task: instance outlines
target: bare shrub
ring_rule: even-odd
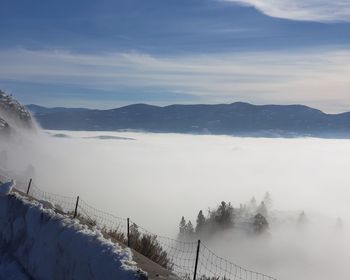
[[[168,256],[167,252],[162,248],[161,244],[157,241],[157,236],[149,233],[141,233],[137,225],[133,223],[130,228],[130,245],[133,249],[147,257],[156,263],[169,270],[173,270],[173,264]]]

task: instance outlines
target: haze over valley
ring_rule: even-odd
[[[258,206],[266,192],[270,193],[273,201],[268,218],[269,223],[268,236],[255,237],[235,229],[221,232],[207,239],[208,244],[223,256],[237,263],[272,274],[280,279],[329,279],[333,274],[345,279],[347,274],[347,265],[340,260],[348,258],[348,228],[350,209],[348,203],[349,197],[344,194],[348,187],[348,173],[350,142],[346,140],[307,138],[290,139],[244,138],[225,136],[194,135],[128,132],[41,131],[15,147],[10,143],[0,146],[7,151],[7,160],[2,162],[2,167],[23,175],[30,165],[35,184],[47,191],[73,197],[77,195],[97,208],[122,217],[129,217],[147,229],[160,235],[177,238],[179,222],[183,215],[195,225],[198,211],[202,210],[206,216],[208,208],[213,209],[223,201],[231,202],[237,212],[241,204],[248,204],[254,195]],[[307,224],[303,226],[298,225],[299,216],[304,211],[307,217]],[[336,224],[341,218],[341,226]]]
[[[338,0],[82,0],[39,1],[1,0],[0,23],[0,279],[33,280],[349,280],[350,238],[350,1]]]

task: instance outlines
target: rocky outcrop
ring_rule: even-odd
[[[11,127],[11,123],[12,123],[18,126],[23,127],[29,128],[33,127],[33,123],[32,118],[28,110],[10,95],[6,94],[5,92],[0,90],[0,127],[2,122],[8,123]]]
[[[28,110],[15,99],[10,95],[5,93],[5,92],[0,90],[0,137],[8,137],[16,135],[16,131],[23,129],[28,131],[35,130],[35,125],[31,115]]]
[[[0,137],[3,136],[9,135],[10,133],[10,129],[9,125],[4,119],[0,118]]]

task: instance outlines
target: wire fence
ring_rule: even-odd
[[[246,269],[223,258],[217,255],[204,244],[200,241],[184,241],[161,236],[150,232],[133,221],[97,209],[78,197],[72,197],[55,194],[42,190],[30,181],[26,184],[16,181],[16,189],[23,193],[27,194],[29,198],[34,199],[59,212],[70,216],[79,219],[80,222],[89,226],[98,228],[105,236],[117,242],[122,243],[147,257],[156,263],[169,270],[182,279],[189,280],[276,280],[276,278],[260,273]],[[2,174],[0,169],[0,182],[10,181],[12,177],[7,174]]]
[[[12,173],[7,170],[1,169],[0,167],[0,182],[8,182],[14,179],[15,177],[16,181],[16,189],[22,192],[25,192],[27,188],[26,185],[29,183],[25,181],[27,180],[23,178],[21,178]]]
[[[132,228],[130,231],[131,235],[130,242],[130,247],[146,256],[172,271],[177,275],[184,279],[193,279],[193,274],[195,269],[197,242],[185,241],[178,240],[154,234],[145,229],[134,222],[130,222]],[[149,250],[149,246],[142,246],[142,239],[146,240],[150,240],[151,245],[152,245],[158,249],[153,250]]]
[[[252,280],[276,280],[276,279],[267,275],[246,269],[227,260],[223,258],[218,256],[213,252],[209,248],[203,244],[201,244],[199,257],[198,259],[199,263],[198,266],[197,275],[199,275],[199,279],[217,279]]]
[[[60,195],[41,190],[41,189],[36,186],[37,185],[32,184],[27,194],[29,196],[34,198],[40,202],[41,202],[47,205],[47,203],[53,208],[63,213],[67,214],[71,212],[74,208],[75,202],[76,202],[76,198],[67,196]]]
[[[83,200],[79,200],[78,208],[77,213],[77,217],[84,222],[91,226],[95,226],[99,228],[103,233],[112,237],[117,240],[125,244],[127,236],[126,237],[127,229],[127,219],[116,216],[93,207]]]
[[[0,172],[0,182],[7,182],[12,180],[13,179],[5,174],[1,174]]]

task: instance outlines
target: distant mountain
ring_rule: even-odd
[[[109,110],[99,110],[76,108],[47,108],[34,105],[26,106],[34,115],[43,128],[57,130],[106,130],[110,131],[121,130],[137,130],[153,132],[165,132],[207,134],[221,134],[245,136],[285,137],[310,136],[337,138],[350,138],[350,112],[339,114],[328,114],[316,109],[301,105],[263,105],[259,106],[241,102],[229,104],[207,105],[173,105],[161,107],[144,104],[136,104]]]
[[[60,107],[48,108],[41,106],[33,104],[31,104],[26,106],[33,114],[37,114],[52,113],[57,113],[70,111],[71,112],[89,111],[89,109],[81,108],[70,108]]]

